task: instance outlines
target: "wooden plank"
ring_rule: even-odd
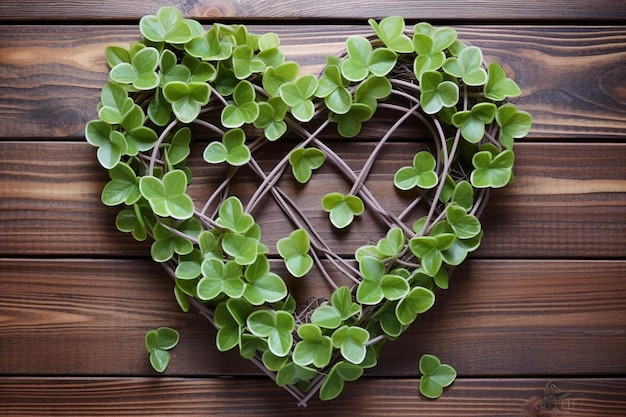
[[[300,2],[263,2],[256,0],[225,0],[208,3],[196,0],[175,3],[185,15],[197,18],[290,20],[299,19],[358,19],[379,18],[391,15],[401,15],[409,19],[444,20],[478,20],[517,21],[521,19],[542,20],[582,19],[586,21],[626,19],[624,1],[596,0],[590,8],[588,2],[581,0],[544,2],[540,0],[513,1],[509,0],[488,0],[470,3],[458,0],[391,1],[383,3],[371,0],[360,1],[358,7],[354,7],[354,2],[347,0],[334,1],[324,0],[308,3],[303,8]],[[153,0],[136,3],[130,3],[119,0],[108,1],[104,4],[90,0],[69,3],[61,1],[47,1],[37,0],[21,3],[17,1],[5,0],[0,5],[0,17],[4,19],[37,21],[46,20],[54,20],[137,19],[146,14],[154,14],[159,7],[173,4],[163,0]]]
[[[483,48],[487,59],[504,62],[507,71],[520,85],[524,94],[517,102],[519,106],[533,114],[534,124],[529,139],[552,138],[562,140],[577,138],[588,140],[613,140],[626,136],[626,91],[620,81],[626,76],[626,29],[621,26],[576,27],[570,26],[472,26],[458,27],[460,39]],[[96,107],[99,100],[99,92],[106,80],[105,47],[112,44],[125,45],[139,38],[138,28],[134,26],[38,26],[0,26],[0,104],[0,138],[66,138],[81,139],[86,121],[96,118]],[[279,33],[287,58],[301,63],[303,72],[316,73],[322,70],[326,55],[338,53],[349,35],[370,33],[369,26],[321,25],[267,26],[250,25],[250,31],[262,33],[270,30]]]
[[[16,417],[40,415],[53,416],[144,416],[216,416],[239,415],[270,416],[313,416],[326,415],[351,417],[355,415],[376,417],[386,415],[414,417],[418,415],[484,417],[554,416],[563,415],[570,417],[620,417],[626,414],[626,379],[599,379],[571,378],[536,379],[458,379],[434,402],[418,395],[416,379],[364,379],[348,383],[340,397],[327,403],[313,398],[307,408],[298,408],[286,392],[268,382],[255,379],[103,378],[0,378],[0,401],[3,405],[0,414]]]
[[[557,375],[618,376],[626,373],[626,261],[517,261],[471,260],[456,271],[449,290],[438,293],[435,307],[418,319],[400,339],[384,346],[378,367],[366,372],[381,377],[417,377],[417,358],[424,353],[434,353],[455,367],[461,376],[544,376]],[[173,297],[171,281],[159,265],[144,260],[1,259],[0,266],[0,345],[2,353],[0,375],[153,375],[143,341],[146,330],[169,325],[181,331],[181,342],[172,352],[174,357],[166,373],[171,376],[237,375],[259,375],[260,371],[233,351],[220,354],[215,347],[215,332],[207,321],[196,313],[181,313]],[[285,278],[292,292],[301,300],[310,295],[323,295],[329,292],[322,280],[314,277],[291,279],[278,262],[275,271]]]
[[[522,143],[516,146],[516,182],[505,189],[494,192],[484,224],[485,236],[481,247],[475,255],[481,257],[538,258],[622,258],[626,256],[626,144],[542,144]],[[118,209],[105,207],[100,200],[100,193],[108,179],[106,172],[97,164],[94,148],[86,143],[56,142],[0,142],[0,236],[0,253],[13,256],[59,255],[64,256],[96,255],[101,256],[147,256],[149,243],[138,243],[115,228],[114,219]],[[352,251],[364,244],[364,235],[370,240],[377,239],[375,229],[382,235],[386,231],[365,218],[346,233],[338,234],[328,227],[327,214],[319,207],[319,200],[332,184],[341,187],[333,171],[323,170],[312,178],[312,184],[296,192],[293,182],[285,180],[283,187],[302,203],[303,209],[311,221],[322,230],[324,238],[340,246],[343,252]],[[390,191],[392,175],[415,150],[414,145],[390,144],[386,156],[375,168],[376,172],[368,184],[375,194],[399,213],[408,199]],[[276,206],[268,205],[254,213],[264,232],[264,242],[272,248],[277,240],[289,234],[293,227],[282,220]],[[213,171],[197,156],[190,163],[195,173],[190,192],[199,200],[217,181]],[[356,166],[370,151],[371,145],[336,145],[337,149]],[[247,184],[242,192],[250,192],[255,182],[253,177],[244,175],[239,183]],[[203,144],[198,144],[195,154],[200,155]]]

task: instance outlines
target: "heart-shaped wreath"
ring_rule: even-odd
[[[371,37],[350,36],[343,53],[329,57],[322,75],[300,74],[297,62],[285,61],[276,33],[250,34],[245,26],[214,24],[206,31],[199,22],[184,18],[178,10],[167,7],[140,20],[141,41],[127,48],[108,46],[105,59],[111,68],[108,83],[103,87],[97,118],[86,125],[86,140],[97,148],[97,159],[112,177],[101,192],[104,205],[123,206],[116,219],[117,228],[139,240],[152,238],[151,258],[163,264],[174,280],[175,297],[183,311],[195,308],[217,328],[216,344],[220,352],[236,348],[288,390],[303,406],[316,391],[324,401],[337,397],[347,380],[355,380],[376,363],[382,343],[399,337],[418,316],[433,307],[436,289],[447,289],[451,270],[478,248],[483,233],[479,219],[487,201],[489,189],[502,187],[512,181],[513,141],[528,134],[532,118],[506,99],[522,93],[498,63],[485,63],[480,48],[459,42],[455,29],[420,23],[408,31],[401,16],[369,21],[375,33]],[[418,151],[396,161],[389,182],[408,203],[396,213],[377,200],[365,182],[384,147],[407,124],[433,137],[426,145],[413,141]],[[342,138],[355,138],[375,113],[391,121],[358,169],[353,169],[333,147],[349,141],[332,138],[332,124]],[[366,212],[383,232],[348,255],[332,247],[323,236],[342,234]],[[324,280],[330,286],[327,297],[313,297],[299,309],[284,279],[274,271],[281,258],[290,276]],[[290,232],[275,242],[276,252],[261,241],[261,227],[252,213],[269,205],[284,214]],[[179,335],[170,328],[160,328],[145,335],[153,368],[163,372]],[[319,168],[340,182],[324,180],[324,194],[316,208],[307,202],[305,211],[288,189],[298,194]],[[440,395],[442,377],[428,379],[428,371],[452,374],[434,358],[426,354],[422,392],[430,396]],[[193,177],[213,177],[213,183],[201,187],[202,199],[187,189]],[[195,142],[208,139],[202,155],[205,165],[189,158]],[[327,211],[331,225],[315,222],[307,213]],[[253,184],[254,192],[238,196],[242,183]],[[272,164],[262,168],[259,155]]]

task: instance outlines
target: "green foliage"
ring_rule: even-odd
[[[449,364],[442,364],[438,358],[429,354],[424,354],[419,361],[419,367],[420,371],[423,375],[420,379],[419,389],[421,394],[428,398],[437,398],[441,396],[443,392],[443,388],[448,387],[455,380],[457,375],[455,370]]]
[[[339,396],[346,382],[359,378],[365,369],[375,365],[383,342],[397,338],[435,303],[434,288],[448,289],[451,271],[479,247],[483,232],[477,216],[485,199],[484,188],[501,188],[513,180],[514,141],[529,134],[533,118],[505,100],[521,96],[521,90],[498,63],[483,64],[483,53],[478,46],[464,46],[453,29],[419,22],[409,31],[400,15],[370,21],[373,37],[353,36],[346,40],[346,54],[329,57],[321,75],[301,74],[297,62],[286,61],[276,33],[252,34],[242,25],[213,24],[206,29],[170,6],[140,20],[141,40],[124,47],[108,46],[104,52],[110,75],[101,92],[96,119],[85,124],[85,140],[96,148],[97,160],[110,174],[101,196],[104,205],[121,207],[114,221],[118,229],[141,241],[151,239],[150,256],[173,272],[174,297],[182,310],[200,309],[215,322],[217,350],[238,349],[240,355],[265,367],[279,385],[306,391],[318,389],[322,401]],[[386,235],[355,250],[356,266],[331,252],[310,220],[297,210],[295,202],[277,184],[289,167],[297,183],[305,185],[325,162],[345,175],[352,188],[346,194],[327,189],[320,203],[334,229],[345,229],[364,213],[390,227]],[[270,249],[262,242],[261,229],[251,214],[271,193],[297,229],[276,243],[276,248],[291,275],[304,278],[317,260],[326,279],[335,279],[321,266],[334,263],[338,272],[354,282],[350,286],[335,284],[332,295],[302,314],[282,277],[272,271]],[[435,136],[432,150],[415,152],[411,165],[398,168],[392,184],[413,200],[402,214],[386,212],[366,182],[375,159],[403,122],[414,117],[423,121]],[[400,113],[397,120],[374,146],[371,156],[356,170],[321,141],[331,123],[343,139],[357,137],[381,106],[387,114]],[[211,188],[195,184],[193,201],[187,190],[198,162],[188,162],[197,140],[204,142],[203,161],[225,177],[203,204],[195,191]],[[454,379],[455,372],[428,354],[420,362],[420,391],[433,399]],[[165,370],[179,334],[162,327],[145,335],[151,363],[158,372]],[[276,155],[277,164],[272,168],[254,154],[269,143],[301,136],[292,151],[283,152],[289,142],[263,152]],[[240,190],[238,172],[256,175],[260,184],[244,205],[235,192]]]
[[[168,351],[175,347],[178,344],[179,336],[178,332],[173,329],[166,327],[161,327],[157,329],[148,331],[145,336],[145,342],[146,348],[150,356],[150,362],[153,368],[158,372],[164,372],[170,361],[170,355]]]

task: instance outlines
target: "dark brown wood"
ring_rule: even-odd
[[[618,139],[626,135],[626,91],[621,82],[626,76],[626,30],[620,26],[595,27],[551,26],[472,26],[458,28],[460,39],[483,48],[487,60],[504,62],[507,73],[517,81],[525,94],[516,101],[521,107],[533,114],[534,122],[529,139],[542,139],[549,137],[555,140],[583,139],[591,141]],[[0,26],[0,84],[4,88],[0,98],[0,138],[30,138],[34,137],[82,139],[85,122],[95,117],[100,90],[108,77],[103,49],[109,44],[125,45],[140,38],[137,26],[19,26]],[[349,35],[371,33],[368,26],[323,25],[263,26],[250,25],[250,30],[261,33],[271,31],[279,33],[287,58],[300,62],[303,72],[318,73],[322,69],[327,55],[336,54],[342,49]]]
[[[413,417],[420,416],[517,417],[521,416],[620,417],[626,413],[624,401],[626,382],[621,379],[578,379],[574,378],[540,379],[459,379],[435,402],[419,396],[416,379],[368,379],[347,383],[344,396],[330,402],[313,399],[307,408],[296,408],[293,399],[283,390],[264,380],[252,379],[222,380],[214,379],[143,378],[24,378],[18,379],[0,378],[0,401],[6,414],[16,417],[37,415],[44,409],[46,416],[78,415],[83,416],[128,416],[151,415],[174,416],[228,416],[232,415],[277,416],[315,416],[326,415],[351,417],[355,415],[377,417],[384,415]]]
[[[299,2],[266,2],[258,0],[221,0],[207,3],[199,0],[170,2],[162,0],[153,0],[130,4],[119,0],[104,3],[91,0],[84,0],[79,3],[51,2],[37,0],[24,3],[5,1],[0,6],[0,17],[5,19],[38,21],[44,20],[138,19],[145,14],[154,14],[160,6],[173,5],[180,8],[186,16],[197,18],[290,20],[299,19],[357,19],[380,18],[391,15],[401,15],[408,19],[437,20],[482,20],[515,21],[520,19],[543,20],[583,19],[587,21],[626,19],[624,1],[596,0],[591,8],[585,0],[560,0],[549,2],[538,0],[515,1],[511,0],[468,2],[457,0],[436,0],[380,2],[371,0],[360,1],[357,8],[350,0],[329,1],[323,0],[303,4]]]
[[[484,219],[485,237],[476,256],[510,258],[577,258],[624,258],[626,252],[626,144],[543,144],[521,143],[516,148],[516,182],[505,189],[496,191],[492,198],[488,216]],[[148,255],[148,244],[135,242],[129,235],[123,235],[114,227],[114,218],[119,209],[105,207],[100,200],[100,193],[109,176],[97,163],[94,148],[86,143],[58,142],[0,142],[0,222],[3,232],[0,236],[2,252],[13,256],[60,255],[144,256]],[[328,227],[327,214],[320,208],[319,201],[331,183],[338,187],[342,186],[335,173],[325,170],[313,177],[310,184],[297,193],[306,214],[324,232],[324,237],[345,253],[351,251],[375,238],[373,229],[382,235],[385,230],[365,219],[349,232],[338,234]],[[392,144],[387,148],[384,159],[376,167],[378,173],[368,185],[375,194],[399,213],[408,200],[392,192],[392,175],[415,151],[415,144]],[[197,198],[199,206],[219,178],[210,175],[213,171],[199,158],[204,145],[198,144],[191,165],[195,173],[190,192]],[[280,218],[279,210],[271,204],[255,215],[262,227],[266,244],[273,248],[276,241],[290,233],[290,224],[276,220]],[[372,148],[368,143],[358,146],[336,144],[336,148],[356,165]],[[248,193],[254,189],[255,177],[243,176],[240,183]],[[294,192],[294,182],[286,180],[283,186]]]
[[[424,315],[397,341],[384,346],[379,366],[368,371],[368,375],[414,377],[418,375],[416,361],[422,353],[433,352],[453,365],[461,376],[620,375],[626,373],[626,337],[626,261],[518,261],[473,260],[456,271],[449,290],[438,293],[436,306]],[[179,329],[182,339],[174,351],[168,374],[184,376],[258,374],[258,370],[234,351],[222,355],[215,347],[215,332],[207,321],[196,313],[181,313],[173,297],[171,281],[159,265],[146,260],[0,260],[1,279],[2,355],[0,375],[40,374],[105,375],[152,375],[143,342],[146,330],[166,325]],[[305,295],[325,296],[329,290],[320,277],[290,278],[279,262],[274,267],[295,294]]]

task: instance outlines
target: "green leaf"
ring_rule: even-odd
[[[181,12],[177,9],[173,7],[163,7],[158,10],[157,15],[148,15],[141,18],[140,23],[140,30],[142,35],[149,40],[153,42],[164,42],[176,44],[182,44],[190,40],[192,35],[191,29],[183,18]]]
[[[363,279],[357,288],[356,297],[357,301],[362,304],[373,305],[380,303],[384,298],[388,300],[396,300],[406,296],[410,289],[407,281],[402,276],[385,273],[385,268],[382,262],[378,259],[366,256],[361,259],[359,265]]]
[[[280,97],[272,97],[267,100],[269,101],[259,103],[259,114],[254,122],[254,126],[258,128],[264,129],[264,136],[270,141],[274,141],[280,138],[287,130],[287,126],[284,120],[288,107]]]
[[[360,305],[352,301],[352,295],[350,290],[347,286],[342,286],[334,291],[331,297],[332,307],[336,309],[340,314],[341,320],[346,320],[352,316],[357,315],[361,313],[361,309]]]
[[[295,62],[289,61],[281,64],[275,67],[269,67],[264,71],[262,79],[263,88],[265,89],[270,96],[275,96],[279,94],[280,86],[286,83],[296,80],[299,73],[299,65]]]
[[[285,357],[289,352],[293,344],[293,338],[292,333],[295,328],[295,320],[291,314],[283,311],[257,310],[249,315],[247,319],[247,326],[251,333],[259,337],[267,338],[269,350],[275,355],[279,357]]]
[[[292,151],[289,156],[289,162],[292,167],[292,172],[297,181],[304,184],[309,180],[312,175],[312,171],[321,167],[326,158],[326,154],[317,148],[299,148]]]
[[[160,78],[156,71],[159,61],[159,53],[155,48],[147,47],[142,49],[133,56],[130,63],[123,62],[118,64],[111,70],[110,75],[111,79],[122,84],[130,84],[135,88],[139,90],[150,90],[156,88],[159,84]]]
[[[331,329],[335,329],[339,327],[342,322],[342,315],[340,311],[333,306],[329,305],[319,305],[314,311],[311,316],[311,322],[321,327]]]
[[[234,261],[224,261],[217,259],[205,259],[201,265],[201,269],[203,278],[199,280],[196,288],[199,300],[210,300],[214,299],[220,295],[225,294],[232,298],[238,298],[242,297],[245,290],[245,284],[242,278],[243,275],[241,267]]]
[[[497,109],[495,117],[497,123],[500,128],[499,137],[500,143],[507,149],[512,149],[513,147],[514,140],[525,137],[530,131],[532,124],[532,118],[530,114],[523,111],[517,110],[516,106],[510,103],[506,103]]]
[[[120,124],[129,112],[133,109],[134,105],[133,99],[128,96],[128,92],[118,85],[112,84],[106,84],[101,91],[101,105],[98,111],[98,117],[103,121],[109,124]]]
[[[363,80],[371,73],[378,77],[382,77],[387,75],[395,65],[397,61],[397,54],[389,48],[379,48],[373,49],[371,44],[366,38],[359,36],[351,36],[346,42],[346,49],[348,56],[341,65],[341,73],[348,81],[358,82]]]
[[[222,137],[222,142],[215,141],[208,144],[203,153],[203,158],[206,162],[215,164],[225,162],[233,166],[242,166],[248,163],[251,157],[251,151],[245,143],[246,138],[245,133],[241,128],[228,130]]]
[[[244,234],[255,224],[253,217],[249,214],[244,212],[242,203],[237,197],[232,196],[223,201],[219,209],[219,216],[216,220],[217,225],[237,233]]]
[[[128,50],[122,47],[112,45],[105,47],[105,56],[108,66],[112,68],[121,63],[130,63],[131,60],[130,55]]]
[[[276,377],[276,381],[277,385],[282,387],[286,385],[292,385],[297,383],[301,381],[308,381],[312,379],[317,373],[315,370],[308,367],[303,367],[296,364],[292,362],[287,362],[277,373]]]
[[[456,204],[450,204],[446,209],[446,218],[458,239],[470,239],[478,235],[481,230],[481,225],[479,220],[473,214],[468,214],[464,208]]]
[[[122,203],[131,205],[138,201],[141,196],[138,183],[140,183],[135,173],[131,167],[124,163],[120,163],[109,170],[109,174],[111,181],[106,184],[102,192],[102,201],[105,205],[114,206]]]
[[[154,370],[158,372],[164,372],[169,364],[170,360],[170,353],[167,351],[159,349],[150,352],[149,360],[150,358],[150,363]]]
[[[346,227],[351,224],[355,216],[358,216],[362,214],[364,210],[364,206],[363,202],[359,197],[352,195],[344,195],[336,192],[334,193],[330,193],[324,196],[321,203],[324,210],[330,213],[330,221],[335,227],[341,229]]]
[[[243,266],[252,264],[256,261],[259,251],[259,243],[258,239],[243,234],[231,232],[227,232],[222,239],[222,248],[227,254],[233,257],[236,263]]]
[[[486,98],[496,101],[501,101],[508,97],[516,97],[522,94],[518,85],[511,79],[506,77],[504,70],[501,65],[495,62],[491,62],[488,66],[488,79],[483,90]]]
[[[336,398],[342,392],[346,381],[354,381],[361,377],[363,373],[363,367],[344,361],[339,361],[332,367],[319,391],[319,396],[321,400],[326,401]]]
[[[140,179],[139,184],[139,188],[143,197],[147,199],[155,214],[162,217],[166,217],[170,216],[175,219],[187,219],[193,215],[194,208],[193,201],[190,196],[185,193],[187,185],[187,178],[185,174],[182,170],[172,170],[165,174],[162,180],[153,176],[145,176]]]
[[[462,111],[455,113],[452,117],[452,121],[455,126],[460,128],[462,137],[471,143],[477,143],[481,141],[485,133],[485,126],[492,122],[496,113],[496,105],[489,102],[482,102],[474,105],[471,110]]]
[[[210,88],[208,84],[203,82],[193,82],[186,83],[179,81],[173,81],[166,84],[163,89],[163,94],[166,100],[171,104],[173,112],[180,121],[184,123],[191,123],[198,115],[202,106],[208,103],[210,95]]]
[[[300,326],[297,332],[301,340],[296,345],[293,352],[293,360],[297,365],[306,366],[312,364],[318,368],[322,368],[329,364],[332,356],[332,345],[331,338],[322,334],[322,330],[315,324],[308,323]]]
[[[107,169],[111,169],[117,165],[127,150],[127,143],[123,134],[118,131],[112,129],[111,125],[101,120],[93,120],[87,123],[85,130],[85,135],[87,142],[94,146],[98,147],[97,154],[97,159],[102,166]]]
[[[324,98],[324,101],[328,109],[337,114],[344,114],[348,112],[352,103],[352,96],[346,87],[350,83],[342,77],[340,68],[336,65],[331,65],[326,67],[319,81],[319,84],[315,94],[317,97]]]
[[[416,319],[418,314],[421,314],[427,311],[434,305],[435,299],[434,293],[430,290],[421,286],[417,286],[412,289],[405,298],[404,298],[397,304],[395,314],[401,324],[405,325],[409,325]]]
[[[247,267],[244,273],[244,276],[247,282],[246,288],[243,296],[251,305],[261,305],[266,302],[270,303],[274,303],[281,300],[287,296],[288,292],[285,283],[281,277],[270,271],[270,267],[269,262],[266,256],[257,256],[255,262]]]
[[[253,85],[248,80],[243,80],[238,83],[233,92],[233,96],[234,104],[229,104],[225,106],[221,114],[221,120],[224,127],[229,128],[236,128],[248,123],[253,123],[259,115],[259,106],[255,100],[256,96]]]
[[[420,379],[420,393],[426,397],[434,399],[440,397],[443,392],[443,388],[448,387],[456,379],[457,373],[450,365],[441,363],[439,359],[433,355],[426,354],[421,357],[419,364],[420,371],[423,375]]]
[[[451,81],[443,81],[443,77],[441,73],[434,71],[426,71],[421,75],[420,84],[422,89],[420,99],[424,112],[428,114],[434,114],[438,112],[444,107],[452,107],[458,102],[459,96],[459,86]]]
[[[358,365],[364,361],[366,353],[366,343],[369,339],[369,332],[363,328],[356,326],[346,326],[344,325],[333,332],[331,337],[333,346],[336,348],[340,349],[341,355],[349,362]]]
[[[433,276],[438,272],[442,265],[443,257],[441,252],[451,246],[455,239],[455,235],[450,233],[442,233],[435,236],[417,236],[410,239],[409,243],[409,247],[411,251],[419,260],[422,268],[427,275]]]
[[[313,266],[313,259],[308,253],[310,249],[310,242],[308,233],[303,229],[298,229],[292,232],[291,232],[289,236],[281,239],[277,242],[277,248],[280,255],[283,259],[288,270],[294,277],[301,277],[307,274]]]
[[[159,329],[148,331],[145,336],[145,340],[146,348],[150,355],[150,362],[153,368],[158,372],[164,372],[170,362],[170,355],[167,351],[175,347],[179,340],[179,334],[173,329],[166,327],[160,327]]]
[[[170,145],[166,149],[167,160],[172,165],[176,165],[181,163],[188,157],[190,153],[191,131],[187,126],[178,130],[171,139]]]
[[[305,74],[293,81],[281,85],[279,89],[280,96],[287,105],[291,107],[291,112],[298,121],[305,122],[312,120],[314,112],[314,107],[312,99],[318,86],[318,80],[313,74]]]
[[[206,33],[200,36],[193,37],[190,41],[185,44],[185,50],[192,56],[207,61],[224,61],[231,57],[233,50],[233,45],[229,38],[230,37],[220,37],[219,28],[218,24],[213,26],[213,27],[206,31]]]
[[[443,66],[443,70],[447,73],[455,77],[461,78],[466,85],[473,86],[479,86],[485,84],[487,80],[487,71],[482,67],[483,57],[482,52],[479,47],[469,46],[460,51],[458,57],[448,57]]]
[[[344,114],[340,114],[330,113],[328,119],[338,124],[338,131],[341,136],[348,138],[354,137],[361,131],[362,123],[370,119],[374,113],[374,109],[367,104],[353,102],[348,112]]]
[[[494,156],[490,151],[481,151],[474,154],[472,160],[475,170],[471,172],[470,180],[473,186],[477,188],[485,188],[489,187],[498,188],[503,187],[509,183],[512,177],[512,169],[514,162],[514,155],[512,151],[507,149]]]
[[[430,152],[424,151],[419,151],[414,157],[413,162],[413,166],[400,168],[396,173],[394,177],[394,185],[401,190],[409,190],[415,187],[418,187],[422,189],[429,189],[434,187],[438,182],[438,177],[434,170],[436,165],[436,161]]]
[[[381,77],[371,76],[360,83],[355,90],[354,95],[354,101],[360,103],[366,104],[374,113],[377,108],[377,104],[378,100],[387,98],[391,94],[392,88],[391,83],[387,77]]]
[[[412,40],[408,36],[404,35],[405,24],[404,19],[400,16],[390,16],[383,19],[378,23],[373,19],[369,19],[368,22],[373,29],[380,40],[384,43],[387,48],[399,53],[410,53],[414,51]]]

